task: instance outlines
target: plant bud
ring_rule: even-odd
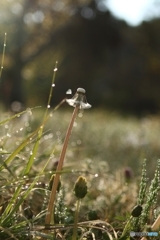
[[[52,187],[54,180],[55,174],[53,174],[50,179],[48,188],[51,192],[52,189]],[[59,181],[57,189],[57,192],[59,192],[61,185],[61,181]]]
[[[87,193],[87,182],[85,178],[81,176],[77,179],[77,180],[74,187],[74,192],[76,197],[82,199],[80,198],[84,198]]]
[[[132,216],[135,217],[139,217],[141,214],[142,210],[142,206],[140,205],[136,205],[133,209],[131,213]]]

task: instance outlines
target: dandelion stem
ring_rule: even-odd
[[[73,113],[70,124],[69,125],[64,142],[60,157],[56,171],[57,172],[61,171],[63,166],[64,158],[66,153],[67,147],[71,133],[73,127],[74,121],[76,117],[79,107],[80,106],[76,106],[73,112]],[[50,193],[50,198],[46,215],[45,221],[45,225],[49,225],[51,222],[52,215],[54,207],[55,200],[56,194],[57,189],[60,177],[60,173],[56,173],[52,187],[51,194]]]
[[[79,199],[81,198],[77,199],[76,210],[75,212],[74,223],[73,233],[72,240],[76,240],[77,238],[77,230],[78,216],[80,207],[81,199]]]

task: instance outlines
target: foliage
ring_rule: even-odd
[[[41,119],[42,119],[43,111],[37,108],[29,109],[20,114],[6,118],[6,113],[1,113],[0,139],[1,149],[1,170],[0,174],[1,182],[1,218],[0,238],[7,239],[31,239],[32,236],[35,239],[71,239],[74,219],[74,204],[76,200],[73,191],[76,180],[79,176],[84,176],[87,182],[88,188],[88,192],[83,200],[79,214],[78,227],[77,235],[79,239],[127,239],[130,231],[144,231],[148,224],[153,223],[159,213],[158,207],[159,197],[159,162],[152,163],[159,153],[158,148],[158,136],[159,122],[158,117],[150,117],[143,119],[127,118],[111,113],[101,112],[80,112],[74,125],[73,134],[70,141],[62,173],[61,186],[60,192],[58,193],[55,208],[55,224],[51,224],[46,233],[44,222],[46,209],[49,198],[49,181],[55,169],[61,150],[66,127],[69,122],[70,112],[65,110],[50,111],[45,123],[42,135],[38,138],[42,124]],[[139,217],[131,217],[132,208],[137,204],[142,205],[143,209]],[[139,179],[141,165],[140,161],[145,157],[149,158],[147,165],[143,165],[141,179]],[[30,158],[34,153],[34,160],[28,173],[24,175]],[[39,140],[39,147],[35,150],[34,146]],[[143,130],[143,137],[139,127],[141,126]],[[150,169],[147,177],[146,173],[146,169]],[[149,151],[144,151],[143,146],[145,142],[145,148]]]
[[[149,22],[145,22],[140,26],[134,28],[128,26],[125,22],[117,20],[111,15],[107,9],[99,10],[100,1],[88,0],[81,0],[71,1],[67,0],[57,1],[48,0],[44,2],[40,0],[33,1],[21,0],[12,0],[12,2],[5,1],[1,1],[0,46],[3,46],[3,39],[5,31],[8,35],[5,61],[2,81],[0,87],[1,94],[0,98],[7,108],[10,108],[11,103],[15,101],[21,102],[27,106],[45,105],[47,101],[48,91],[50,87],[49,79],[51,79],[52,71],[54,62],[58,59],[61,70],[57,77],[56,85],[57,89],[52,105],[56,105],[65,95],[65,93],[70,86],[75,90],[80,85],[86,88],[91,103],[95,106],[103,106],[113,109],[117,109],[142,115],[150,112],[154,113],[158,111],[160,107],[159,88],[159,76],[160,56],[159,47],[160,37],[159,30],[160,20],[158,19]],[[91,15],[87,15],[88,9]]]

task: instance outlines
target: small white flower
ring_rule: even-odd
[[[79,106],[79,109],[87,109],[91,108],[91,106],[88,102],[87,104],[87,101],[85,94],[85,91],[86,93],[85,89],[81,88],[78,88],[76,94],[70,99],[66,99],[66,101],[69,105],[74,107]]]

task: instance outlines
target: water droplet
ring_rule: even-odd
[[[97,172],[94,176],[97,177],[98,177],[98,176]]]
[[[77,122],[74,122],[73,126],[76,127],[77,126]]]
[[[57,68],[55,68],[54,71],[55,72],[59,69]]]
[[[51,138],[53,138],[53,134],[51,132],[48,137]]]
[[[27,131],[30,132],[31,131],[31,127],[27,127]]]
[[[81,112],[79,112],[78,117],[81,117],[79,118],[83,117],[83,113]]]
[[[24,130],[22,129],[24,128],[20,128],[20,131]]]
[[[25,122],[25,126],[28,127],[29,126],[29,122]]]
[[[80,145],[81,145],[82,141],[81,140],[77,140],[77,144]]]
[[[50,105],[47,105],[47,108],[50,108]]]
[[[55,84],[53,82],[52,87],[55,87]]]
[[[27,112],[31,117],[32,113],[32,112],[30,108],[27,108]]]

